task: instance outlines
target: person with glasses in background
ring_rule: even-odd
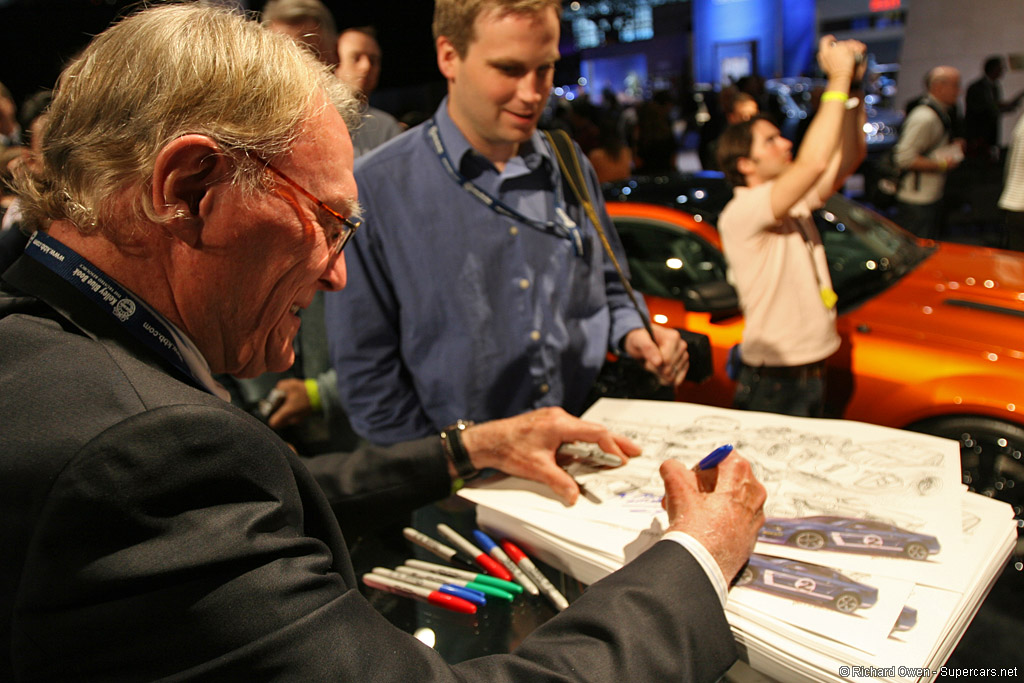
[[[699,491],[696,474],[673,460],[664,465],[669,531],[660,541],[521,641],[515,652],[448,665],[436,651],[390,624],[361,596],[339,521],[445,495],[455,474],[437,435],[396,448],[301,460],[266,426],[229,403],[211,373],[253,375],[291,365],[299,312],[318,290],[338,291],[346,285],[345,252],[362,237],[352,217],[359,211],[348,127],[357,101],[306,52],[231,10],[202,3],[163,4],[134,14],[99,35],[61,75],[49,113],[42,174],[18,176],[25,217],[41,228],[3,278],[0,310],[0,680],[356,681],[716,680],[737,656],[722,606],[726,587],[745,562],[762,524],[765,493],[745,460],[733,454],[718,466],[714,492]],[[637,450],[622,438],[553,409],[468,428],[461,442],[475,466],[499,466],[553,482],[555,448],[564,440],[586,439],[618,453]]]

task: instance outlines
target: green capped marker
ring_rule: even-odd
[[[493,586],[518,595],[524,591],[523,587],[516,583],[489,576],[485,574],[476,573],[425,561],[412,559],[406,562],[407,566],[428,571],[445,576],[460,578],[477,583]]]
[[[466,588],[473,589],[485,594],[486,596],[510,602],[516,597],[511,593],[501,588],[456,577],[448,576],[433,572],[408,566],[403,566],[395,568],[398,573],[418,577],[452,583]]]

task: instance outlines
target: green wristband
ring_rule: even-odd
[[[318,385],[315,379],[305,379],[304,382],[309,403],[313,411],[320,411],[322,404]]]

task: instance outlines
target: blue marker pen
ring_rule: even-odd
[[[717,448],[704,458],[696,465],[691,469],[694,471],[700,471],[710,469],[715,467],[729,455],[735,449],[730,443]]]
[[[407,575],[382,567],[376,567],[372,570],[372,574],[412,584],[425,588],[458,597],[477,605],[485,605],[486,601],[484,593],[461,586],[441,581],[435,581],[420,577]]]
[[[486,552],[487,552],[505,567],[516,581],[531,595],[539,595],[539,589],[534,583],[504,551],[488,536],[483,532],[479,530],[473,530],[473,536]]]

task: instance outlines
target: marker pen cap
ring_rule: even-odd
[[[480,530],[475,530],[472,532],[475,539],[484,551],[490,553],[496,545],[492,539]]]
[[[518,595],[523,592],[523,587],[514,582],[504,580],[483,574],[467,572],[446,566],[415,559],[406,560],[406,566],[417,568],[443,575],[460,577],[481,584],[493,586]]]
[[[478,606],[459,597],[437,591],[433,591],[428,597],[428,601],[432,604],[446,608],[458,612],[468,614],[475,614]]]
[[[495,577],[507,581],[511,582],[513,577],[510,572],[498,562],[486,554],[482,554],[474,559],[490,574]]]
[[[443,608],[462,613],[475,614],[477,610],[477,606],[459,597],[431,590],[371,573],[363,575],[363,582],[370,587],[404,596],[422,600]]]
[[[486,601],[484,593],[455,584],[450,583],[448,578],[434,575],[422,575],[410,574],[382,567],[374,567],[372,574],[413,584],[421,587],[439,591],[460,597],[478,605],[485,605]]]
[[[527,557],[520,549],[507,540],[502,540],[501,545],[508,556],[517,564]]]
[[[461,598],[476,605],[486,605],[486,597],[482,592],[448,583],[441,585],[437,590],[444,593]]]
[[[437,581],[459,581],[460,585],[468,590],[476,591],[488,597],[496,598],[510,602],[514,599],[514,595],[507,591],[497,587],[462,579],[451,577],[445,577],[428,571],[406,566],[402,566],[396,570],[401,574],[405,574],[413,576],[422,577]]]

